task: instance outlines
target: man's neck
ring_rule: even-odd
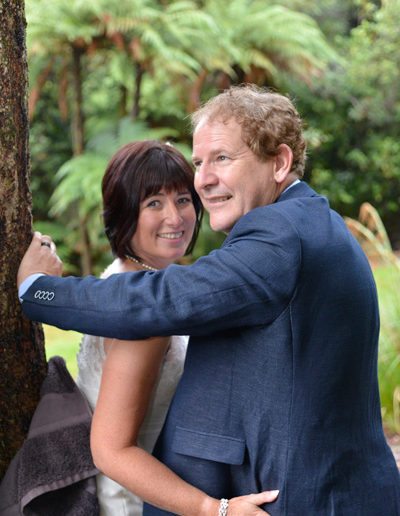
[[[293,175],[289,175],[285,180],[280,186],[278,190],[278,194],[275,200],[276,201],[283,193],[296,184],[300,182],[300,180],[297,176]]]

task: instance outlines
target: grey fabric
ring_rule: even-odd
[[[12,461],[0,486],[0,516],[26,515],[31,516],[94,516],[99,514],[99,507],[96,492],[95,476],[98,472],[92,461],[89,439],[91,420],[91,412],[88,404],[68,372],[64,360],[60,357],[53,357],[48,363],[48,374],[42,385],[41,398],[31,422],[27,438]]]

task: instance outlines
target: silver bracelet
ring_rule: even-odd
[[[220,502],[218,516],[227,516],[228,512],[228,507],[229,503],[228,499],[221,498]]]

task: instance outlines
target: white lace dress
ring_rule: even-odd
[[[151,453],[164,422],[169,405],[183,370],[183,365],[185,357],[188,338],[183,336],[173,336],[164,360],[156,387],[144,421],[140,430],[138,441],[140,447]],[[103,337],[96,337],[84,335],[77,358],[78,362],[78,371],[77,384],[88,400],[91,407],[95,407],[98,396],[103,364],[105,358],[104,341]],[[97,492],[100,505],[100,516],[142,516],[142,501],[136,496],[106,476],[99,474],[97,478]]]

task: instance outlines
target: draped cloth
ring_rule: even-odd
[[[68,371],[62,357],[52,357],[48,364],[48,373],[41,387],[40,400],[32,419],[27,438],[11,462],[0,486],[0,516],[15,516],[19,515],[38,516],[99,516],[99,506],[97,498],[95,477],[98,471],[94,466],[90,450],[90,429],[92,416],[89,404],[81,393]]]

